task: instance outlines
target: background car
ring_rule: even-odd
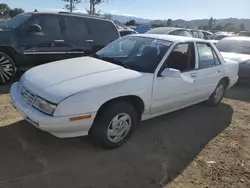
[[[218,49],[221,53],[223,57],[227,59],[231,59],[236,61],[240,63],[239,66],[239,82],[243,83],[247,83],[250,84],[250,37],[243,37],[237,36],[239,37],[228,37],[223,39],[218,42],[217,43],[216,45]]]
[[[64,13],[65,12],[57,13],[49,13],[33,12],[31,13],[23,13],[13,18],[2,26],[2,29],[0,37],[0,55],[1,63],[0,71],[1,69],[0,84],[4,84],[11,80],[17,70],[24,71],[34,66],[58,60],[89,55],[94,53],[119,37],[118,31],[112,21],[95,16],[90,16],[82,14]]]
[[[119,32],[121,37],[132,34],[139,34],[137,32],[131,29],[118,29]]]
[[[154,28],[146,32],[146,34],[160,34],[175,35],[179,36],[190,37],[195,38],[195,37],[192,32],[191,33],[188,29],[173,27],[157,27],[159,28]]]
[[[250,31],[240,31],[239,36],[246,36],[250,37]]]
[[[204,35],[202,31],[195,29],[190,29],[190,30],[196,38],[200,38],[203,39],[204,37]]]
[[[221,32],[217,32],[212,35],[209,36],[209,40],[217,40],[218,41],[226,37],[233,36],[235,35],[233,33],[225,32],[219,31]]]

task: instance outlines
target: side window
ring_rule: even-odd
[[[166,61],[166,67],[169,68],[173,68],[181,71],[182,72],[190,71],[195,69],[195,54],[194,43],[184,43],[176,45],[172,52],[169,55]]]
[[[193,37],[193,35],[187,31],[182,31],[184,32],[184,36],[189,37]],[[200,36],[198,34],[197,32],[197,36]]]
[[[212,67],[216,65],[217,65],[221,64],[216,54],[212,48],[209,44],[201,43],[197,43],[198,52],[199,58],[199,68],[202,69]]]
[[[215,51],[213,50],[212,49],[215,61],[215,65],[220,65],[221,63]]]
[[[44,35],[48,35],[57,36],[62,34],[59,20],[58,16],[48,15],[41,15],[43,16],[38,16],[31,20],[30,20],[28,24],[30,25],[33,24],[38,24],[41,28]]]
[[[181,36],[180,30],[176,30],[174,31],[169,33],[170,35],[174,35]]]
[[[83,41],[88,40],[92,40],[92,38],[90,38],[89,32],[87,27],[84,21],[84,19],[76,17],[66,16],[64,17],[65,25],[65,32],[67,37],[74,45],[83,46]]]
[[[105,20],[93,19],[85,18],[85,22],[86,22],[91,34],[92,35],[94,36],[94,40],[96,44],[105,46],[111,42],[119,38],[119,33],[117,29],[113,23],[109,21]]]

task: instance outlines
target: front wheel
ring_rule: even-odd
[[[124,102],[117,102],[106,107],[102,114],[99,114],[90,132],[91,136],[93,137],[96,142],[106,148],[111,149],[118,147],[125,143],[131,136],[134,130],[134,127],[138,119],[137,114],[134,108],[131,104]]]
[[[226,82],[223,80],[221,80],[217,86],[215,90],[206,102],[208,104],[206,105],[213,106],[217,106],[222,100],[224,96],[226,88]]]
[[[14,76],[16,72],[16,68],[14,62],[9,56],[4,53],[0,52],[0,85],[3,85],[8,83]]]

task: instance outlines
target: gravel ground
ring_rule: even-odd
[[[201,104],[197,105],[144,122],[138,126],[130,141],[120,148],[113,150],[106,150],[93,146],[88,137],[69,139],[58,139],[47,133],[38,130],[22,119],[9,102],[9,86],[0,86],[0,188],[81,188],[129,188],[165,187],[176,188],[208,188],[212,187],[225,188],[233,187],[238,188],[250,188],[250,87],[244,86],[236,86],[228,91],[227,95],[222,104],[215,108],[207,107]]]

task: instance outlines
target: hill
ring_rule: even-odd
[[[122,23],[125,23],[131,20],[135,20],[137,24],[144,24],[148,23],[153,24],[157,24],[166,23],[166,20],[153,20],[135,17],[133,16],[116,15],[112,15],[112,19],[115,20],[116,20]],[[197,19],[189,21],[179,19],[177,20],[173,20],[172,25],[178,25],[179,27],[192,28],[197,28],[202,25],[207,25],[209,20],[210,19]],[[244,24],[246,29],[249,30],[250,30],[250,19],[244,19],[230,18],[227,18],[223,19],[217,19],[216,22],[216,26],[217,24],[224,25],[230,23],[235,24],[233,25],[239,26],[242,24]]]

